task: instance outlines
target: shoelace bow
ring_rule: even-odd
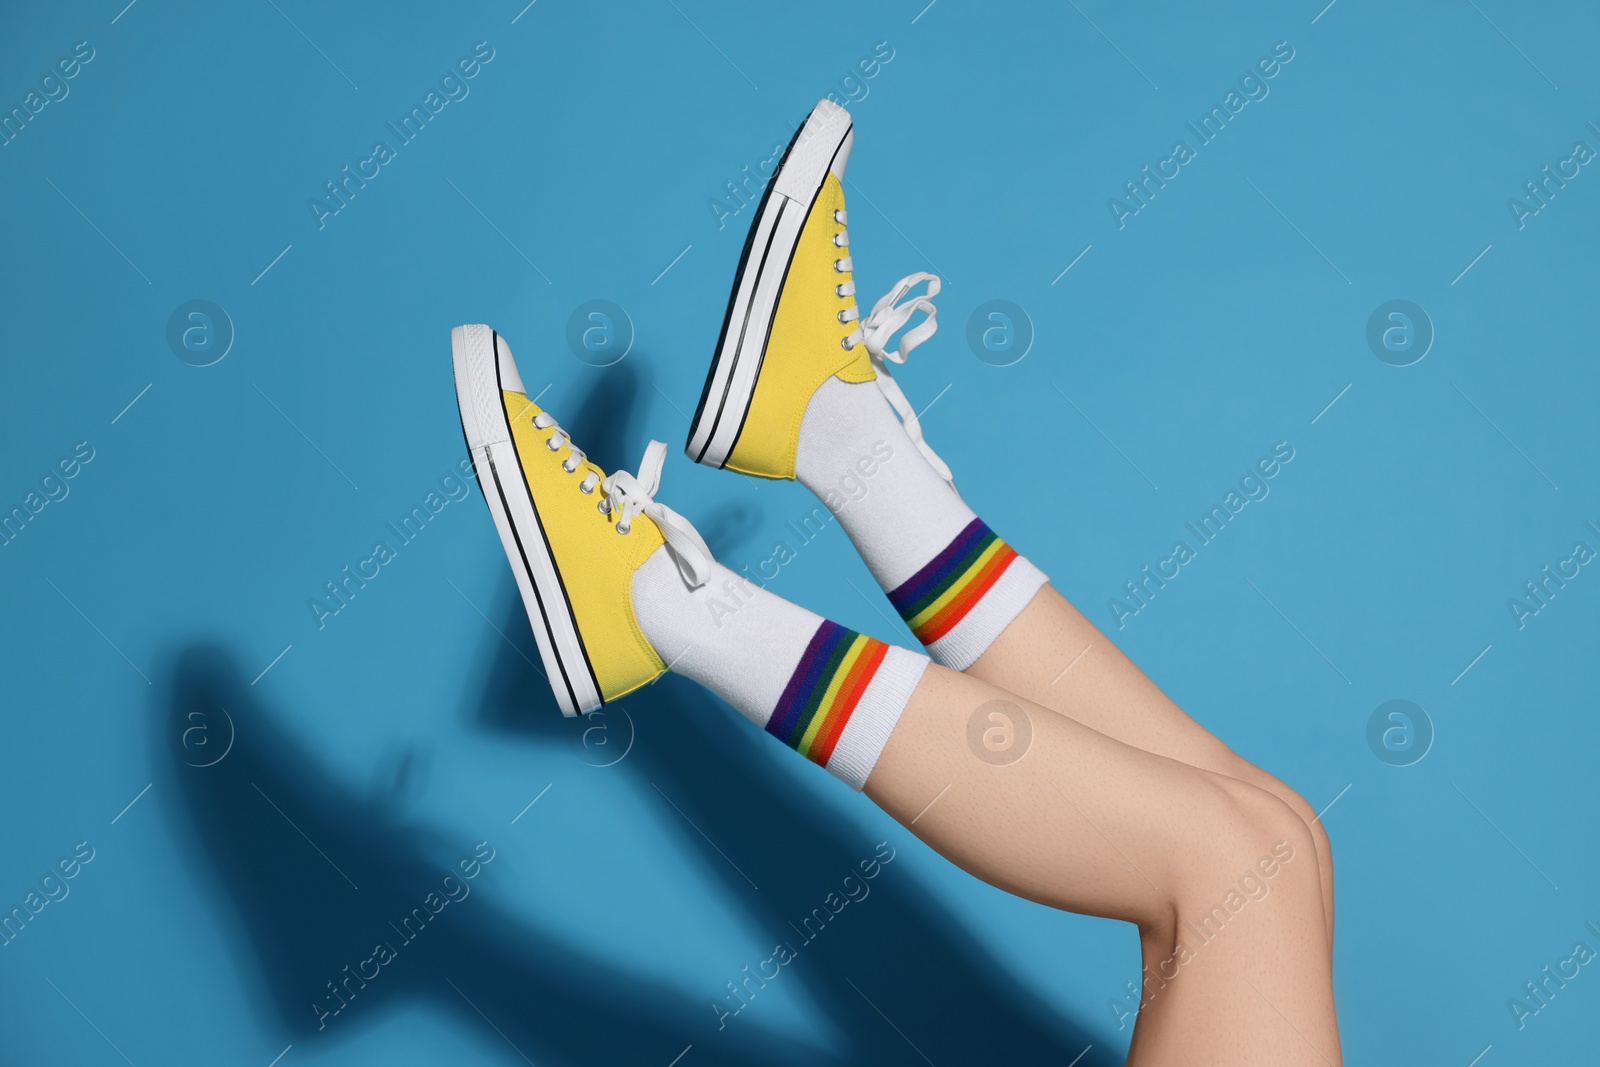
[[[891,291],[878,300],[856,330],[845,339],[845,348],[852,348],[857,343],[865,343],[875,371],[877,385],[900,419],[908,435],[933,468],[953,487],[953,477],[949,467],[925,441],[916,412],[889,372],[887,363],[904,364],[912,351],[937,331],[936,310],[932,298],[940,292],[941,282],[938,276],[923,271],[903,277]],[[905,333],[894,350],[886,350],[886,343],[919,311],[926,317]],[[923,294],[909,295],[912,289],[925,282],[927,288]]]
[[[654,499],[667,453],[665,442],[652,440],[647,447],[636,475],[620,470],[612,473],[603,483],[611,508],[621,508],[618,526],[625,533],[634,514],[643,513],[654,521],[663,534],[667,547],[685,579],[693,589],[702,586],[710,579],[714,560],[709,548],[692,524],[681,515]]]
[[[601,513],[615,517],[618,533],[627,534],[636,515],[643,514],[655,522],[662,533],[669,552],[685,580],[693,589],[705,585],[711,576],[714,559],[708,546],[687,519],[655,499],[667,453],[665,442],[652,440],[644,453],[637,475],[619,469],[601,481],[594,471],[589,471],[579,486],[581,491],[591,494],[598,483],[605,494],[598,506]],[[532,419],[535,428],[556,430],[547,440],[547,446],[554,452],[567,444],[572,454],[562,463],[565,470],[573,474],[587,458],[549,414],[541,412]]]

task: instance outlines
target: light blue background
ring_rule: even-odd
[[[1134,931],[1014,900],[954,870],[871,806],[678,678],[621,702],[613,767],[592,767],[525,660],[532,643],[492,526],[475,498],[451,504],[321,631],[306,604],[464,458],[447,360],[449,326],[488,321],[511,341],[529,385],[604,465],[633,467],[650,436],[673,446],[661,498],[699,522],[730,564],[757,563],[814,502],[804,491],[695,468],[680,452],[750,212],[719,229],[708,203],[883,40],[895,54],[865,85],[849,177],[852,248],[866,299],[917,268],[942,273],[941,332],[898,376],[970,501],[1195,717],[1323,808],[1338,860],[1337,992],[1349,1063],[1566,1063],[1595,1045],[1600,976],[1587,967],[1520,1031],[1506,1002],[1600,923],[1594,657],[1600,577],[1586,568],[1520,631],[1506,601],[1599,525],[1592,301],[1600,176],[1588,166],[1519,230],[1506,201],[1600,122],[1594,10],[1574,3],[1120,5],[627,3],[324,5],[110,0],[11,8],[0,36],[0,104],[9,110],[81,39],[96,56],[0,155],[5,237],[0,503],[11,509],[81,440],[96,456],[0,555],[5,772],[0,777],[0,905],[10,910],[81,840],[96,856],[0,955],[0,1059],[9,1064],[521,1063],[724,1062],[974,1063],[987,1046],[1014,1062],[1117,1063],[1127,1040],[1109,1005],[1138,971]],[[1105,603],[1280,440],[1296,458],[1150,605],[1118,631]],[[846,625],[908,643],[841,531],[830,527],[772,585]],[[884,840],[898,851],[873,888],[720,1033],[710,1004]],[[309,1005],[483,839],[497,857],[449,909],[322,1032]],[[469,88],[320,231],[306,205],[481,40],[495,51]],[[1122,230],[1106,203],[1282,40],[1294,60]],[[628,358],[601,372],[568,351],[567,315],[590,298],[623,306],[637,333]],[[1438,335],[1422,362],[1396,369],[1366,347],[1367,316],[1395,297],[1423,306]],[[1025,360],[1001,369],[977,359],[963,336],[973,308],[994,298],[1023,307],[1035,336]],[[196,369],[167,347],[168,315],[193,298],[226,308],[237,337],[222,362]],[[1437,736],[1422,762],[1397,769],[1367,747],[1368,716],[1391,698],[1425,708]],[[235,747],[204,770],[226,728],[210,708],[228,709]]]

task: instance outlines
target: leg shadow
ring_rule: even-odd
[[[164,672],[156,703],[157,760],[180,803],[195,854],[205,856],[239,955],[256,965],[239,970],[295,1045],[346,1044],[393,1012],[426,1000],[458,1015],[465,1030],[499,1041],[484,1025],[488,1019],[509,1045],[506,1062],[560,1063],[665,1062],[694,1042],[696,1063],[791,1062],[776,1034],[755,1031],[704,1047],[706,1004],[574,951],[568,941],[507,914],[472,889],[493,881],[492,845],[452,842],[398,819],[383,796],[362,796],[333,782],[247,685],[230,654],[203,644],[186,649]],[[232,748],[210,765],[196,766],[195,729],[219,729],[228,722]],[[458,865],[491,856],[470,879]]]

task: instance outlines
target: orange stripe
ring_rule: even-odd
[[[956,576],[940,596],[930,601],[918,612],[910,616],[903,616],[913,630],[934,618],[960,596],[968,583],[981,573],[997,558],[1003,555],[1009,547],[996,537],[982,552],[973,557],[969,565]]]
[[[833,730],[840,715],[847,719],[857,697],[852,695],[858,688],[862,670],[875,654],[875,649],[879,642],[863,635],[857,635],[854,656],[847,667],[841,666],[830,689],[833,698],[824,706],[818,709],[809,732],[809,743],[799,750],[804,755],[820,763],[815,754],[820,748],[824,735]]]
[[[1007,545],[1004,551],[997,554],[963,591],[958,597],[916,631],[916,635],[923,644],[929,644],[943,636],[955,627],[982,596],[992,587],[1012,561],[1017,557],[1016,551]]]
[[[837,703],[837,711],[832,715],[814,744],[811,758],[820,765],[826,766],[849,718],[886,655],[888,646],[875,640],[869,652],[860,659]]]
[[[812,711],[798,740],[793,746],[797,752],[808,757],[822,731],[828,724],[830,712],[838,705],[840,698],[862,658],[869,654],[873,639],[851,631],[846,650],[833,666],[826,685],[815,696],[815,705],[808,704]]]

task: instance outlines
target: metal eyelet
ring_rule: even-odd
[[[558,452],[562,446],[556,443],[556,438],[554,434],[546,440],[548,450],[554,452]]]
[[[840,233],[835,234],[833,240],[835,247],[845,247],[847,242],[841,240],[845,235],[844,231]]]
[[[594,487],[586,484],[585,482],[580,482],[579,488],[581,492],[585,493],[587,495],[591,495],[594,491]]]
[[[577,463],[570,466],[564,461],[561,465],[563,470],[567,473],[572,474],[576,473],[578,469]]]
[[[618,523],[615,530],[621,535],[626,536],[631,530],[631,525],[629,524]]]
[[[845,261],[842,259],[836,259],[834,262],[834,268],[837,273],[845,273],[846,271],[841,265]]]
[[[846,298],[846,294],[843,292],[844,282],[836,286],[836,295],[840,298]]]
[[[854,346],[850,341],[849,337],[841,339],[841,345],[845,351],[853,351]]]

